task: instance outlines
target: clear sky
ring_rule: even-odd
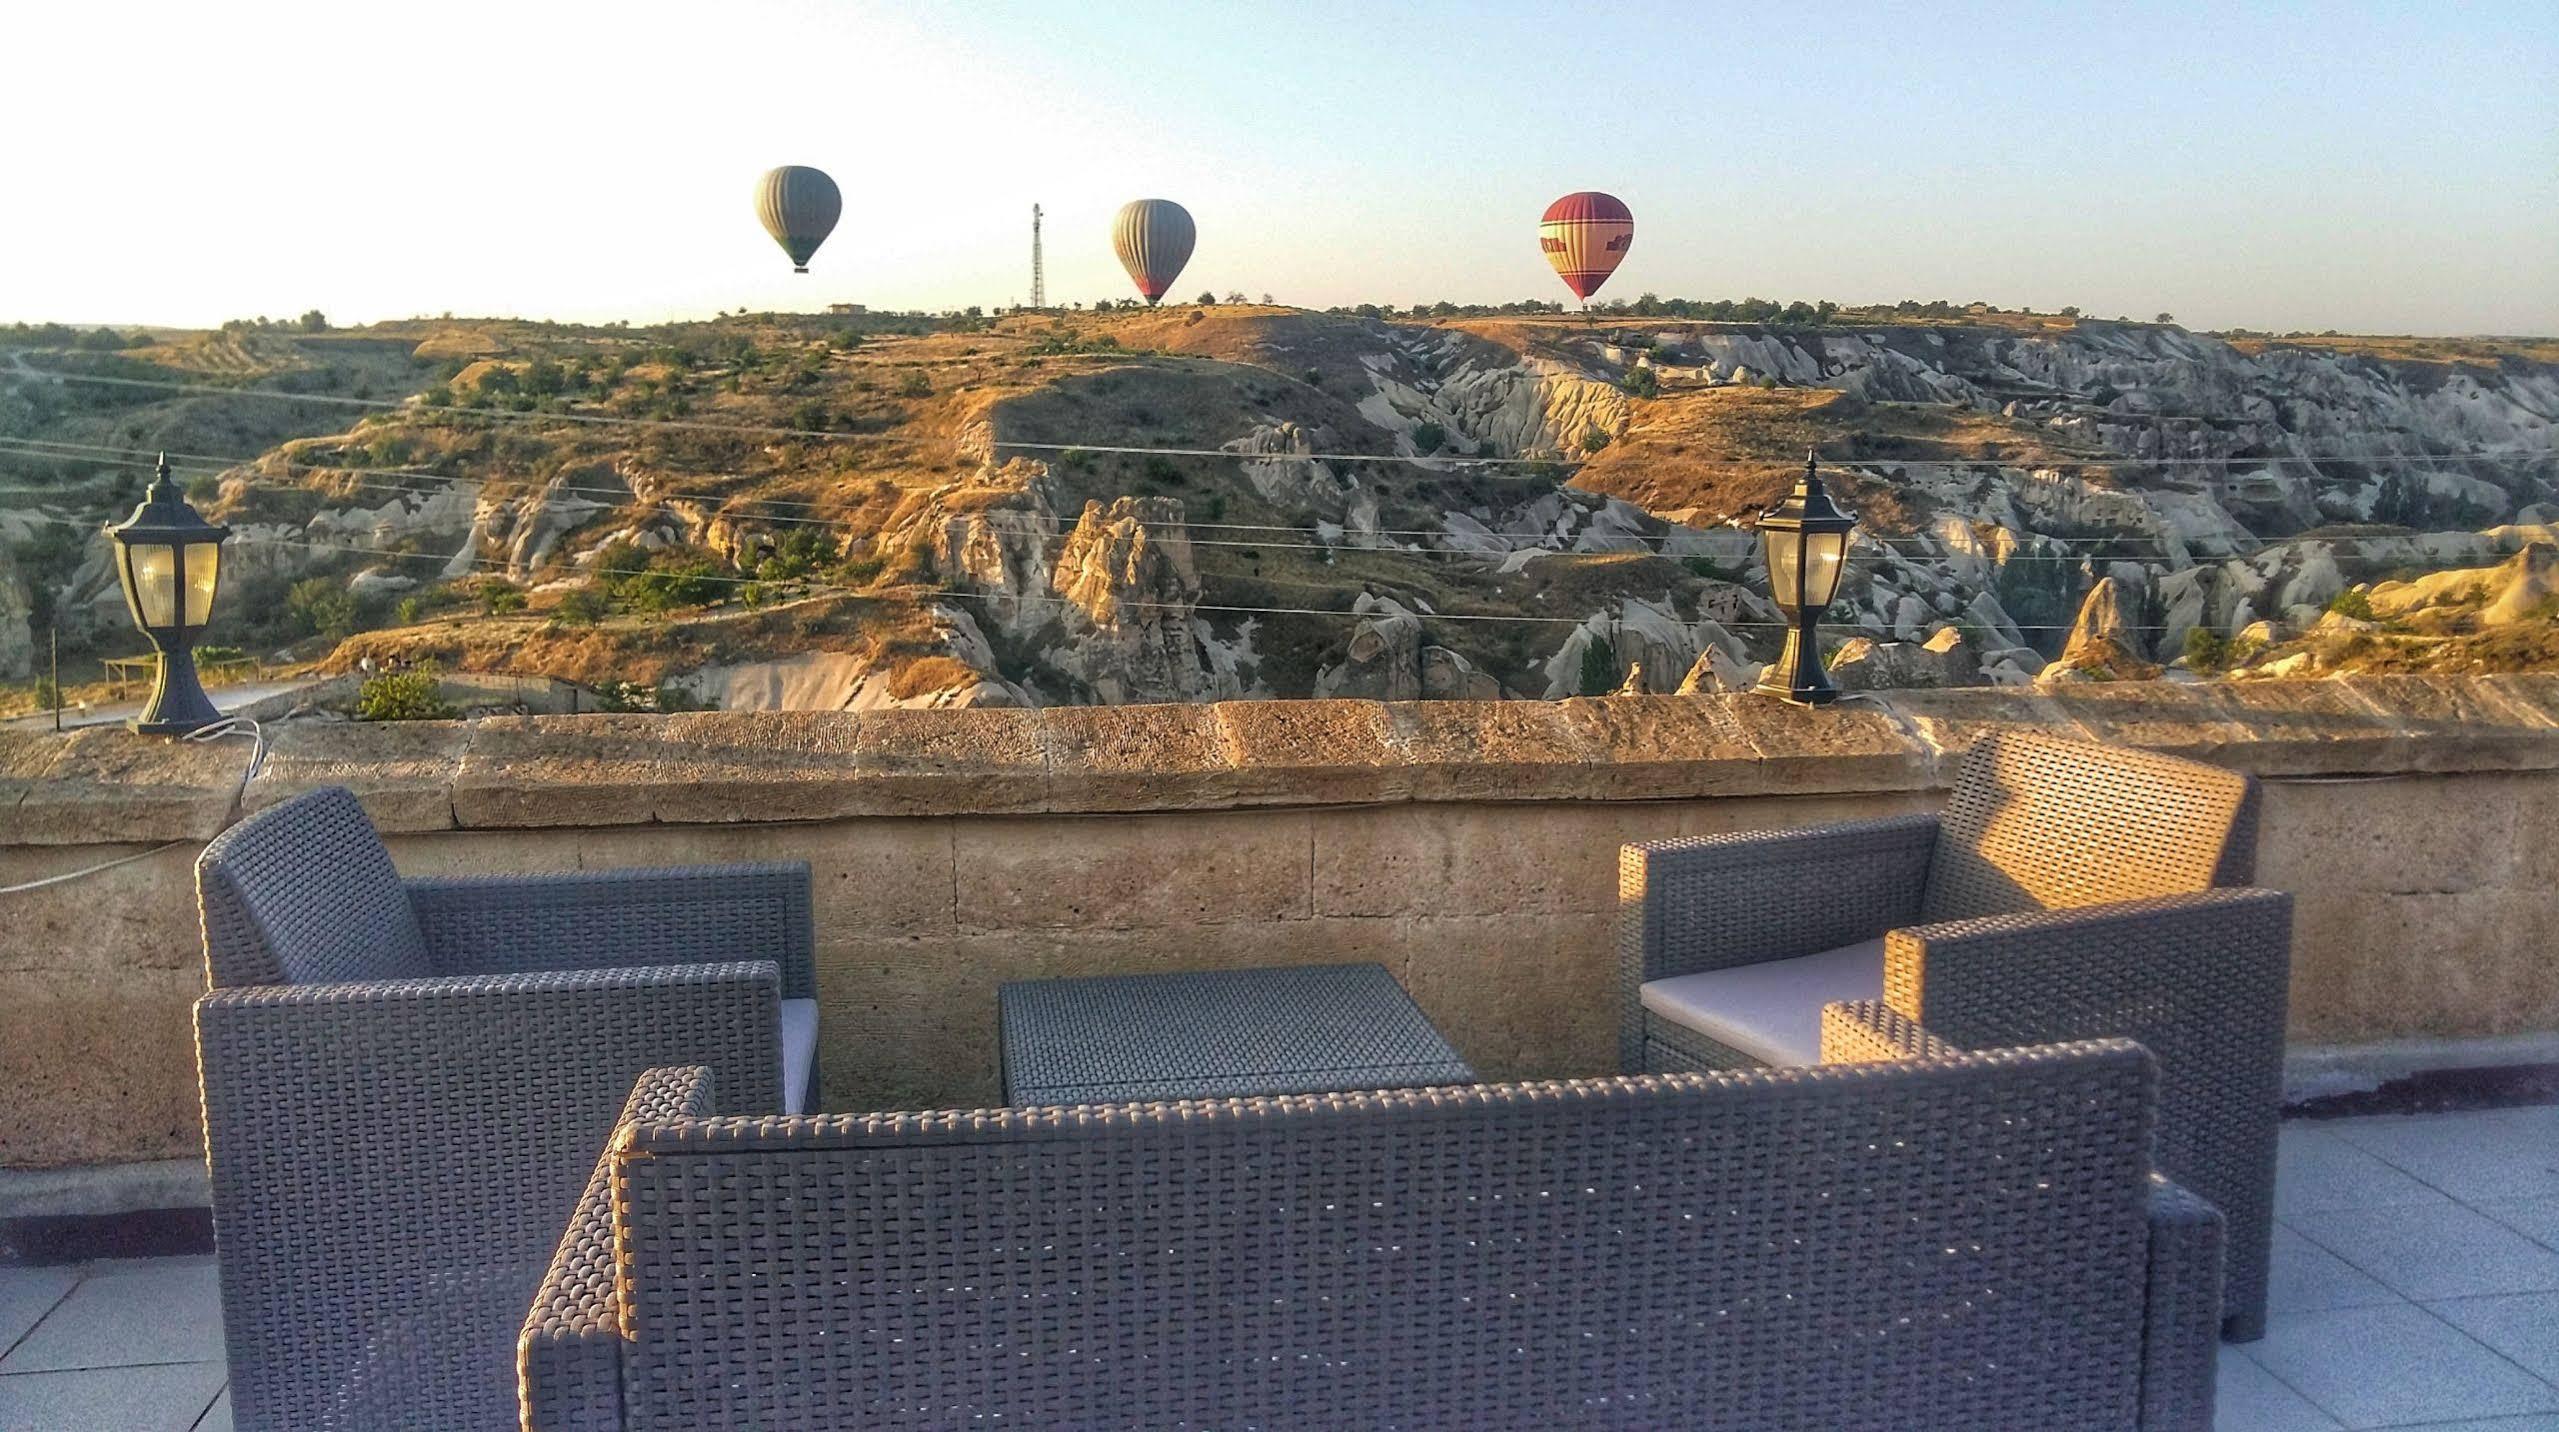
[[[1051,301],[1129,294],[1107,244],[1110,215],[1128,197],[1174,197],[1197,216],[1199,249],[1177,292],[1238,289],[1301,304],[1567,297],[1535,247],[1536,217],[1561,192],[1605,188],[1636,213],[1635,247],[1602,297],[1942,298],[2267,328],[2559,333],[2559,4],[2196,5],[1219,3],[857,4],[539,0],[29,4],[13,9],[0,169],[0,318],[196,324],[318,307],[340,322],[443,312],[640,321],[736,308],[997,306],[1027,298],[1029,206],[1046,205]],[[845,189],[846,219],[801,279],[751,215],[755,175],[780,162],[824,167]]]

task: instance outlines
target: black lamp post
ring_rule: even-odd
[[[192,651],[210,618],[218,580],[220,543],[229,535],[229,528],[208,523],[183,499],[164,454],[144,499],[123,524],[106,529],[114,543],[119,574],[133,619],[158,651],[158,670],[151,698],[132,728],[145,734],[184,735],[221,720],[200,683]]]
[[[1856,520],[1833,503],[1818,475],[1816,456],[1808,452],[1803,477],[1783,503],[1766,513],[1759,522],[1772,596],[1791,624],[1781,656],[1764,670],[1756,691],[1806,705],[1828,704],[1840,696],[1823,669],[1815,634],[1817,619],[1834,599],[1844,573],[1846,548]]]

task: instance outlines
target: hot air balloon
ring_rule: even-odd
[[[764,228],[789,255],[797,273],[808,273],[807,262],[836,226],[841,214],[841,193],[830,177],[818,169],[797,165],[774,168],[759,178],[756,194],[757,214]]]
[[[1568,287],[1586,302],[1618,266],[1631,245],[1633,218],[1626,205],[1610,194],[1584,190],[1562,197],[1547,208],[1540,223],[1540,247]]]
[[[1122,206],[1114,221],[1113,240],[1119,259],[1150,306],[1156,305],[1178,277],[1193,252],[1196,235],[1193,219],[1180,204],[1164,199],[1140,199]]]

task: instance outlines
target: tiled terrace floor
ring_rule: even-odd
[[[2559,1432],[2559,1106],[2485,1112],[2288,1123],[2283,1134],[2270,1333],[2258,1344],[2223,1348],[2219,1426],[2225,1432],[2424,1427],[2441,1432]],[[191,1257],[95,1263],[76,1268],[0,1268],[0,1430],[36,1432],[40,1429],[229,1429],[212,1259]]]

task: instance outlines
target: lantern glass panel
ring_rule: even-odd
[[[124,549],[130,572],[129,596],[137,623],[146,628],[164,628],[176,625],[177,595],[177,550],[174,546],[150,543],[128,543]]]
[[[1802,540],[1806,570],[1804,574],[1804,603],[1817,610],[1828,606],[1834,599],[1844,573],[1844,560],[1850,534],[1845,532],[1805,533]]]
[[[219,544],[215,542],[197,542],[186,545],[184,567],[186,578],[185,625],[191,628],[201,628],[208,624],[218,580],[219,560]]]
[[[1803,535],[1798,531],[1764,527],[1762,534],[1771,595],[1784,612],[1792,616],[1797,610]]]

